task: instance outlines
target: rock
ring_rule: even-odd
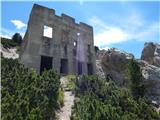
[[[152,101],[156,101],[156,103],[160,105],[160,45],[151,43],[146,43],[142,52],[142,56],[141,59],[143,60],[136,60],[138,64],[140,67],[143,78],[143,82],[146,88],[146,97],[148,97],[148,99]],[[98,75],[101,76],[105,75],[105,78],[108,80],[114,80],[117,85],[124,86],[128,86],[128,83],[126,77],[127,73],[127,69],[130,58],[131,59],[135,57],[131,54],[121,51],[117,49],[109,49],[103,53],[97,62],[98,62],[97,65]]]
[[[125,85],[126,83],[125,79],[127,70],[128,63],[130,59],[134,58],[135,57],[131,54],[127,53],[123,51],[118,50],[118,49],[113,48],[108,50],[107,50],[103,56],[101,60],[102,67],[105,74],[106,79],[109,80],[113,80],[119,85]]]
[[[19,54],[17,54],[17,49],[15,48],[7,48],[7,49],[3,47],[2,43],[1,46],[1,52],[3,57],[6,58],[10,58],[14,59],[19,58]]]
[[[145,43],[144,48],[142,51],[141,60],[138,61],[140,65],[142,73],[144,80],[145,86],[146,84],[147,91],[146,95],[151,101],[155,101],[156,103],[160,105],[160,44],[152,43],[154,42],[148,42],[150,43]]]
[[[160,67],[159,67],[152,65],[148,64],[148,62],[141,60],[138,61],[138,62],[140,66],[143,78],[143,81],[146,88],[146,96],[152,101],[156,101],[158,105],[159,104],[160,106]]]
[[[142,51],[141,60],[143,60],[149,63],[150,64],[154,65],[158,67],[160,67],[160,44],[156,44],[152,42],[148,42],[150,43],[145,43],[144,48]]]
[[[101,60],[104,55],[105,55],[106,51],[107,50],[102,49],[104,50],[98,50],[94,53],[96,53],[96,58],[97,60]]]
[[[101,60],[96,60],[96,75],[98,75],[101,79],[105,79],[105,74],[102,68],[101,64]]]

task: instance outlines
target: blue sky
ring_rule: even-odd
[[[117,1],[111,2],[104,2],[106,1],[101,2],[95,1],[90,2],[80,0],[76,2],[62,2],[64,1],[56,2],[17,2],[5,1],[1,2],[1,30],[0,35],[6,37],[11,37],[16,31],[24,35],[27,25],[28,20],[33,4],[35,3],[51,8],[55,9],[57,15],[61,15],[61,13],[64,13],[75,18],[76,22],[84,22],[92,26],[94,30],[94,43],[102,49],[107,49],[112,47],[120,49],[133,54],[136,58],[140,58],[141,52],[145,42],[153,42],[160,43],[160,2],[154,2],[150,1],[146,2],[128,2],[123,0],[118,2]]]

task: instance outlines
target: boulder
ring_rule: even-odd
[[[156,101],[156,103],[160,105],[160,67],[158,67],[153,65],[147,64],[149,63],[143,60],[138,60],[138,62],[140,66],[143,78],[143,80],[146,90],[146,96],[152,101]]]
[[[2,55],[2,57],[6,58],[10,58],[15,59],[19,58],[19,54],[17,53],[17,49],[15,48],[4,48],[2,44],[0,44],[1,48],[1,51],[0,51]]]
[[[137,60],[136,60],[138,64],[140,67],[143,78],[143,82],[146,88],[146,96],[152,101],[154,101],[160,105],[160,68],[159,66],[160,48],[158,44],[148,43],[146,43],[143,50],[141,59]],[[120,86],[128,86],[127,73],[128,64],[130,59],[134,58],[135,57],[131,54],[127,53],[123,51],[118,50],[118,49],[113,48],[104,52],[103,50],[103,55],[101,54],[99,59],[97,62],[97,74],[102,77],[104,77],[105,75],[106,80],[112,80]]]
[[[148,42],[150,43],[145,43],[144,47],[142,51],[141,60],[143,60],[147,62],[152,65],[154,65],[158,67],[160,67],[160,44],[152,43],[154,42]]]
[[[130,59],[134,58],[135,57],[131,54],[127,53],[123,51],[118,50],[118,49],[113,48],[108,50],[107,50],[101,59],[101,62],[102,68],[105,74],[106,79],[109,80],[113,80],[119,85],[125,85],[126,83],[126,79],[125,81],[127,69],[128,63]]]
[[[101,60],[96,60],[96,75],[98,75],[101,79],[105,79],[105,74],[102,68],[101,64]]]

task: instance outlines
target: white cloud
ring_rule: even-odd
[[[15,33],[13,31],[3,28],[1,28],[1,31],[0,36],[2,37],[9,38],[9,39],[13,37],[11,36]]]
[[[151,41],[155,39],[153,38],[157,37],[155,36],[159,34],[160,36],[160,23],[158,22],[156,22],[154,23],[150,25],[149,25],[142,30],[141,32],[137,32],[134,36],[134,34],[131,36],[135,39],[138,39],[140,41]]]
[[[0,37],[3,37],[11,39],[13,35],[17,32],[17,33],[21,33],[20,34],[22,37],[22,39],[25,33],[25,30],[15,31],[9,30],[5,28],[1,28],[0,31],[1,29],[0,33]]]
[[[112,44],[120,43],[123,42],[131,40],[144,41],[152,41],[154,40],[156,35],[160,34],[160,27],[159,22],[157,22],[150,24],[146,24],[144,20],[142,19],[141,19],[140,15],[132,14],[127,18],[129,18],[129,22],[126,22],[125,28],[123,25],[120,24],[120,25],[113,26],[115,25],[109,25],[100,19],[98,17],[94,16],[89,19],[89,23],[93,26],[94,30],[94,43],[95,45],[100,47],[103,48]],[[102,46],[106,46],[104,47]]]
[[[130,18],[127,18],[128,23],[132,25],[134,25],[134,27],[137,26],[135,27],[139,27],[143,25],[144,23],[144,22],[140,16],[141,15],[137,12],[132,12],[130,16],[128,17]]]
[[[96,17],[95,16],[93,17],[89,20],[90,22],[93,26],[95,30],[94,41],[95,45],[98,46],[103,46],[110,45],[110,44],[122,42],[127,40],[129,36],[127,33],[128,32],[126,32],[119,27],[116,27],[105,24],[105,23]]]
[[[102,45],[110,45],[110,44],[122,42],[127,40],[128,36],[127,33],[125,33],[122,29],[118,28],[111,27],[101,32],[96,34],[94,38],[95,40],[95,45],[101,46]]]
[[[106,46],[98,49],[102,50],[104,50],[102,49],[107,50],[111,48],[107,46]]]
[[[15,25],[17,29],[21,29],[27,26],[26,24],[19,20],[11,20],[11,22]]]
[[[0,37],[11,39],[11,36],[9,36],[5,34],[0,34]]]

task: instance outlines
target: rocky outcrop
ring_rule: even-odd
[[[95,52],[96,54],[96,58],[97,60],[101,60],[104,55],[105,55],[106,51],[107,50],[102,49],[104,50],[99,50]]]
[[[140,66],[143,78],[143,81],[146,88],[146,96],[152,101],[156,101],[160,106],[160,67],[158,67],[153,65],[147,64],[149,63],[143,60],[138,60],[138,62]]]
[[[101,79],[105,79],[105,74],[102,68],[101,64],[101,60],[96,60],[96,75],[98,75]]]
[[[152,65],[154,65],[158,67],[160,67],[160,44],[156,44],[152,42],[148,42],[150,43],[145,43],[144,48],[142,51],[141,60],[143,60],[147,62]]]
[[[141,59],[142,60],[138,61],[141,67],[142,74],[144,79],[144,82],[146,86],[147,94],[146,94],[149,99],[159,104],[160,106],[160,44],[156,44],[152,42],[148,42],[150,43],[145,43],[144,48],[142,51]]]
[[[4,48],[2,44],[1,45],[1,51],[0,51],[2,55],[2,57],[6,58],[10,58],[14,59],[19,58],[19,54],[17,53],[17,49],[15,48]]]
[[[126,84],[126,80],[125,79],[127,70],[127,66],[130,59],[134,58],[135,57],[131,54],[129,54],[127,53],[114,48],[107,50],[103,56],[101,60],[102,67],[103,69],[107,80],[114,80],[117,84],[122,85]]]
[[[142,56],[140,60],[137,60],[138,64],[140,67],[142,73],[144,85],[146,86],[146,96],[151,100],[159,104],[160,106],[160,46],[159,44],[149,43],[145,43],[145,44],[144,48],[142,52]],[[121,51],[117,49],[109,49],[109,50],[101,52],[98,53],[104,53],[98,56],[100,57],[97,64],[98,67],[97,69],[98,73],[99,76],[103,76],[104,75],[107,80],[114,80],[118,85],[123,86],[127,86],[128,84],[126,77],[127,77],[127,71],[128,63],[130,59],[134,58],[134,56],[125,52]],[[98,69],[99,68],[101,68],[103,69]]]

